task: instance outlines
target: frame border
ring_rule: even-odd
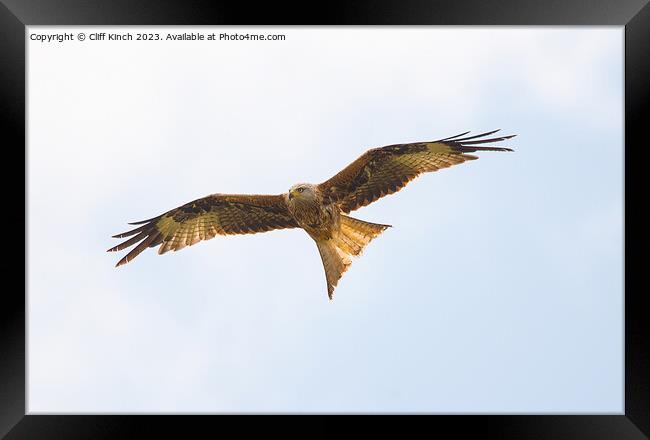
[[[26,105],[25,97],[26,25],[207,25],[240,24],[433,25],[625,25],[625,188],[632,189],[641,186],[640,174],[634,168],[642,162],[637,156],[642,150],[643,116],[650,106],[650,49],[650,7],[647,0],[546,0],[465,0],[455,3],[439,0],[401,0],[399,6],[387,1],[333,2],[299,10],[293,5],[281,5],[271,2],[252,8],[244,2],[237,7],[230,3],[197,0],[181,2],[145,0],[141,1],[115,0],[109,3],[98,0],[0,0],[0,113],[6,122],[9,151],[25,164],[22,210],[11,210],[10,223],[17,230],[21,221],[25,232],[23,243],[15,246],[23,249],[24,265],[23,291],[5,287],[0,325],[0,436],[10,439],[35,438],[124,438],[148,436],[153,426],[168,431],[178,424],[183,432],[189,426],[211,423],[206,417],[186,416],[66,416],[26,415],[26,353],[25,326],[27,274],[26,246],[27,242]],[[448,428],[459,434],[480,433],[481,437],[508,439],[580,439],[647,439],[650,432],[650,335],[643,292],[636,287],[643,260],[631,258],[628,252],[633,242],[629,234],[624,234],[625,262],[625,415],[497,415],[437,416],[433,419],[435,430]],[[625,203],[625,230],[629,230],[627,221],[641,216],[639,205]],[[4,173],[5,187],[13,188],[15,181],[10,173]],[[630,151],[635,159],[634,163],[628,160]]]

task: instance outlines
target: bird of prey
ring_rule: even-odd
[[[171,250],[176,251],[204,240],[209,240],[217,235],[250,234],[288,228],[302,228],[316,243],[325,271],[328,296],[331,301],[338,281],[351,264],[351,256],[359,256],[368,243],[390,226],[363,221],[349,216],[350,212],[367,205],[386,195],[397,192],[417,176],[479,158],[466,153],[481,151],[514,151],[509,148],[493,145],[515,136],[487,137],[500,130],[469,136],[469,132],[434,141],[390,145],[368,150],[356,160],[328,180],[320,184],[300,183],[291,187],[287,193],[275,195],[251,195],[213,194],[193,201],[150,219],[128,224],[141,226],[112,237],[117,238],[132,237],[107,251],[112,253],[138,244],[117,263],[116,267],[131,261],[146,248],[158,246],[159,255]]]

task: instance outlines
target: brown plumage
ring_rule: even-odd
[[[369,150],[333,177],[320,184],[296,184],[287,193],[278,195],[238,195],[214,194],[183,205],[151,219],[129,224],[141,226],[112,237],[119,238],[132,237],[107,251],[119,251],[138,244],[116,264],[122,265],[132,260],[148,247],[160,246],[157,253],[162,254],[170,250],[175,251],[218,235],[248,234],[288,228],[302,228],[315,240],[324,265],[329,299],[331,299],[338,281],[351,264],[350,256],[359,256],[367,244],[383,232],[390,225],[375,224],[355,219],[345,214],[371,203],[384,196],[398,191],[420,174],[437,170],[479,158],[469,154],[478,151],[513,151],[506,147],[481,145],[504,141],[515,136],[488,137],[496,131],[465,137],[469,132],[436,141],[391,145]]]

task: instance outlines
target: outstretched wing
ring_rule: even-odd
[[[319,185],[319,189],[326,203],[338,203],[341,209],[346,213],[367,205],[384,196],[398,191],[420,174],[434,171],[471,160],[479,159],[474,155],[464,154],[479,151],[514,151],[508,148],[493,146],[480,146],[485,144],[503,141],[515,136],[485,138],[498,130],[473,136],[465,137],[469,132],[436,141],[391,145],[369,150],[333,177]]]
[[[117,263],[116,267],[131,261],[146,248],[161,245],[157,253],[162,254],[170,250],[175,251],[194,244],[202,240],[209,240],[216,235],[247,234],[269,231],[275,229],[293,228],[298,226],[288,210],[283,195],[237,195],[215,194],[191,202],[148,220],[132,223],[134,225],[143,225],[132,230],[113,236],[115,238],[134,237],[108,250],[108,252],[116,252],[136,244],[138,245]]]

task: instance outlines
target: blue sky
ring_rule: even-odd
[[[250,32],[286,33],[287,41],[28,43],[28,373],[29,412],[522,412],[623,412],[623,27],[457,28],[270,28],[249,28]],[[146,219],[209,193],[281,193],[297,182],[323,182],[370,147],[440,138],[471,130],[475,133],[498,128],[518,136],[507,144],[515,153],[480,153],[481,159],[420,177],[398,193],[353,213],[356,218],[394,226],[370,244],[340,281],[333,302],[328,302],[323,270],[315,244],[302,230],[286,230],[248,236],[221,237],[160,257],[151,248],[126,267],[113,268],[120,255],[104,251],[117,242],[109,237],[128,228],[127,222]],[[29,27],[29,33],[90,32],[95,29]],[[166,33],[169,27],[129,29]]]

